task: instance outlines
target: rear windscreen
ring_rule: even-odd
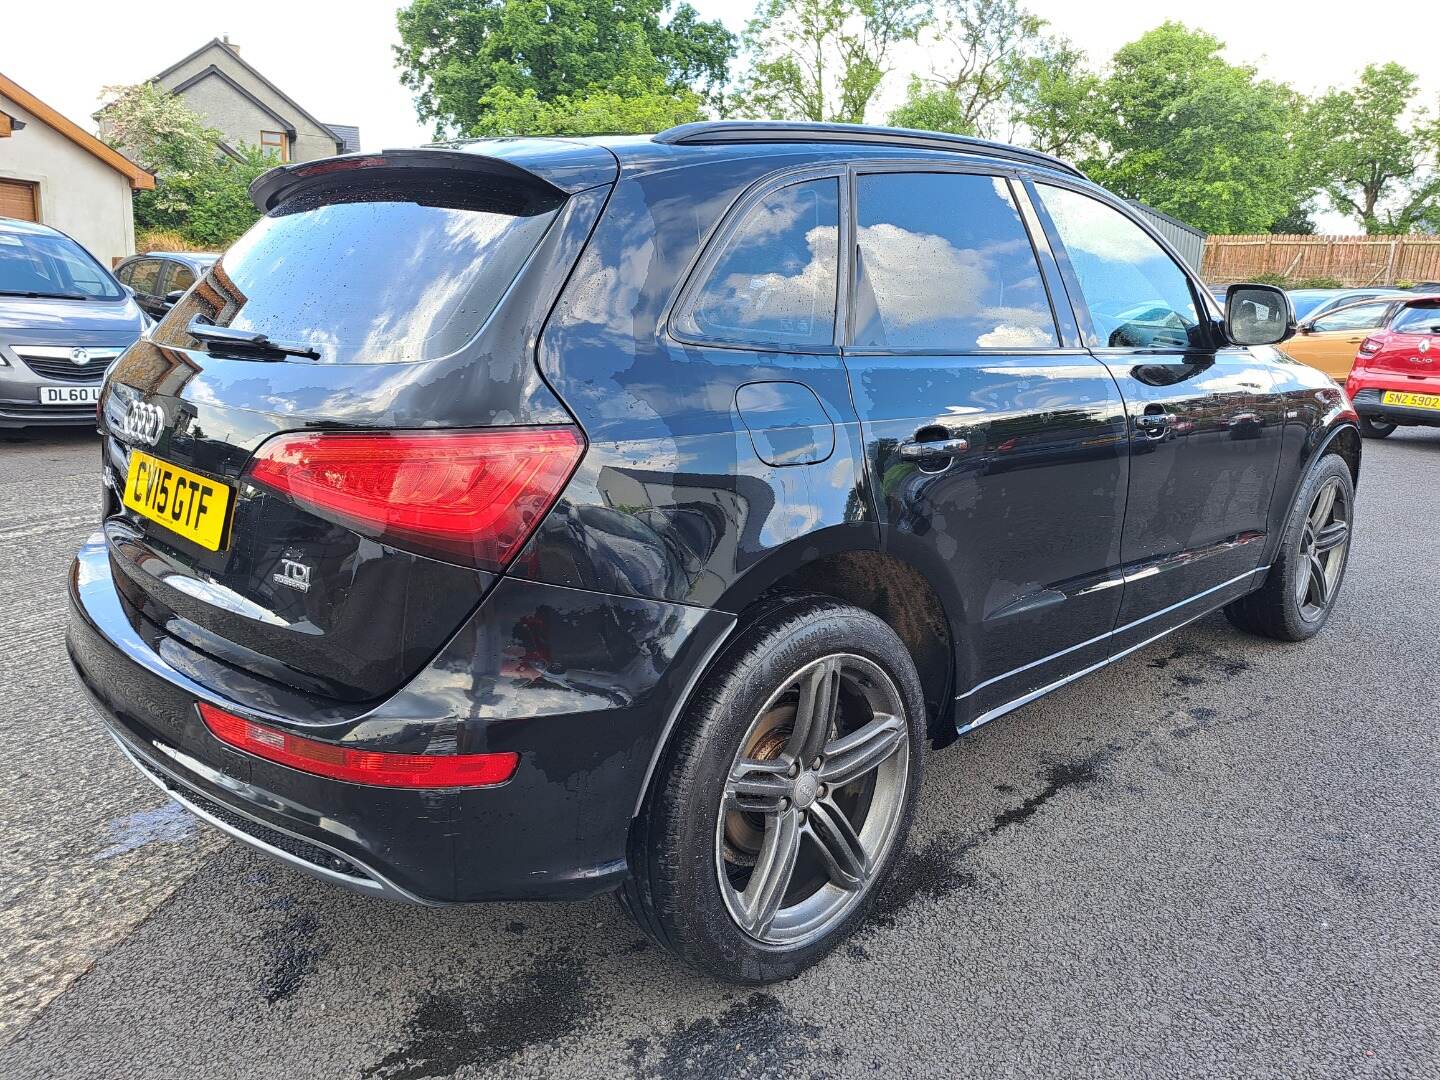
[[[308,346],[325,363],[403,363],[434,359],[455,352],[479,331],[557,214],[563,198],[499,183],[462,180],[405,181],[352,178],[346,186],[301,194],[270,211],[228,251],[155,333],[156,340],[183,347],[201,347],[185,330],[193,318],[240,330],[262,333],[273,342]]]

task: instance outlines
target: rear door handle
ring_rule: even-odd
[[[912,440],[900,444],[899,452],[902,459],[913,461],[936,457],[951,457],[967,452],[969,448],[969,440],[959,437],[931,440]]]

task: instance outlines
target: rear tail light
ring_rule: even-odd
[[[430,755],[403,754],[358,750],[307,739],[239,717],[203,701],[197,707],[206,727],[220,741],[256,756],[307,773],[364,785],[400,788],[443,788],[494,786],[508,781],[516,770],[519,755],[513,752],[474,754]]]
[[[1383,347],[1384,341],[1382,338],[1375,336],[1369,336],[1364,339],[1359,347],[1359,355],[1370,356],[1377,352]]]
[[[583,438],[575,427],[521,427],[480,430],[365,433],[294,433],[278,435],[261,446],[247,470],[249,479],[283,494],[307,511],[396,546],[460,560],[485,569],[500,569],[508,564],[552,505],[583,453]]]

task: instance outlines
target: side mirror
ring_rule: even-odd
[[[1296,333],[1296,318],[1291,300],[1284,291],[1274,286],[1259,284],[1234,284],[1227,289],[1225,308],[1225,335],[1233,344],[1245,346],[1279,344]]]
[[[167,307],[172,307],[184,297],[186,291],[178,288],[167,293],[164,298],[164,302]]]

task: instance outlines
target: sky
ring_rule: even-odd
[[[215,36],[229,36],[247,60],[321,121],[359,125],[364,150],[429,141],[429,131],[417,120],[408,91],[400,84],[390,49],[397,39],[394,0],[242,0],[224,5],[166,5],[145,9],[114,0],[52,0],[44,4],[10,1],[0,23],[0,71],[87,129],[105,85],[137,82],[154,75]],[[1358,13],[1352,0],[1268,0],[1147,0],[1143,3],[1096,3],[1083,0],[1023,0],[1025,5],[1084,50],[1097,65],[1124,43],[1169,18],[1208,30],[1228,43],[1228,59],[1255,65],[1263,76],[1311,93],[1351,81],[1365,63],[1395,60],[1422,74],[1422,92],[1432,107],[1440,96],[1433,0],[1375,0]],[[746,0],[691,0],[705,18],[718,18],[738,33],[754,6]],[[904,93],[904,77],[894,76],[882,90],[874,120]],[[923,56],[903,58],[924,67]]]

